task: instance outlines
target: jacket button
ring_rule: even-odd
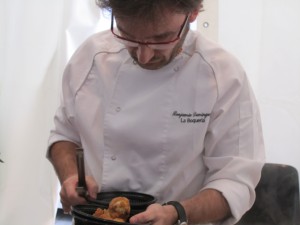
[[[120,112],[121,111],[121,107],[116,107],[115,110],[116,112]]]
[[[111,156],[111,160],[115,161],[117,159],[116,156]]]

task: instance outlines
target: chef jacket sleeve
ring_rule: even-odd
[[[80,141],[80,136],[76,124],[75,101],[77,93],[84,81],[92,66],[93,60],[95,53],[91,48],[91,45],[86,44],[89,42],[86,42],[76,51],[70,60],[66,67],[63,75],[62,86],[62,93],[61,102],[59,107],[55,115],[54,120],[54,129],[50,131],[50,136],[48,142],[48,147],[47,156],[49,159],[49,152],[50,148],[55,142],[62,141],[69,141],[81,146]]]
[[[255,98],[245,74],[241,66],[236,60],[231,58],[230,60],[220,60],[217,62],[212,62],[212,67],[214,71],[217,85],[218,99],[214,107],[205,141],[204,162],[208,169],[204,189],[211,188],[220,191],[226,199],[231,209],[232,217],[221,223],[222,225],[233,224],[238,221],[245,212],[250,209],[255,200],[255,188],[260,178],[262,167],[264,163],[264,147],[260,117],[257,104]]]
[[[54,118],[55,127],[56,128],[51,130],[50,135],[48,142],[48,147],[47,156],[49,159],[49,151],[52,145],[57,142],[62,141],[67,141],[72,142],[80,146],[80,140],[77,132],[75,128],[74,127],[74,122],[72,116],[73,115],[68,115],[66,106],[65,106],[63,102],[62,102],[58,109]]]

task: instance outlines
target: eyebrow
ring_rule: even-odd
[[[174,31],[169,31],[159,34],[154,35],[150,37],[145,38],[147,39],[158,39],[167,37],[178,33],[176,30],[176,32]],[[116,24],[118,30],[119,30],[131,39],[134,40],[136,39],[132,36],[132,35],[125,31],[120,27]]]

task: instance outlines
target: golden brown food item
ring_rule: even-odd
[[[93,216],[100,217],[104,212],[105,211],[100,208],[97,208],[93,215]]]
[[[124,223],[126,222],[126,220],[119,218],[113,218],[115,219],[111,219],[114,221]]]
[[[98,209],[94,212],[93,216],[95,216],[99,218],[111,220],[113,219],[110,215],[108,210],[107,209],[103,209],[97,208]]]
[[[130,204],[129,199],[128,199],[125,197],[116,197],[110,201],[108,209],[104,209],[96,208],[98,209],[94,212],[93,216],[104,219],[111,220],[119,222],[126,222],[129,217],[130,213]]]
[[[112,218],[120,218],[125,220],[125,222],[128,218],[130,213],[130,204],[129,200],[125,197],[117,197],[113,199],[112,199],[109,205],[109,207],[108,209],[110,214]]]

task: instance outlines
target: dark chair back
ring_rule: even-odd
[[[263,168],[261,179],[256,188],[256,201],[252,207],[241,219],[237,224],[240,225],[300,225],[299,188],[299,179],[297,170],[293,167],[288,165],[270,163],[266,163]]]

